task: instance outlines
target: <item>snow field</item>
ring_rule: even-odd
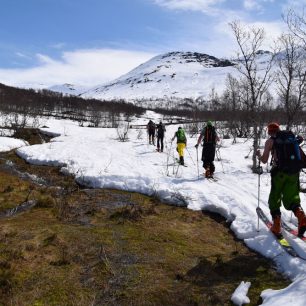
[[[306,285],[306,261],[297,258],[293,258],[283,251],[263,224],[257,222],[256,208],[258,204],[258,175],[250,173],[251,159],[244,157],[248,154],[251,143],[239,138],[237,144],[232,144],[230,140],[222,140],[222,146],[220,150],[222,161],[215,161],[217,182],[211,182],[204,179],[202,175],[198,177],[197,159],[195,146],[196,138],[188,138],[187,149],[185,153],[185,160],[188,167],[178,167],[173,160],[177,155],[175,143],[170,143],[177,126],[167,126],[164,153],[155,152],[156,147],[147,143],[146,133],[139,139],[137,129],[130,129],[128,142],[119,142],[116,129],[78,127],[77,123],[69,121],[49,120],[47,124],[48,128],[41,130],[61,136],[53,138],[51,142],[39,145],[23,146],[17,150],[17,154],[29,162],[35,164],[60,166],[63,172],[74,175],[78,181],[88,186],[96,188],[112,188],[133,191],[151,195],[157,195],[161,200],[174,204],[186,205],[189,209],[198,210],[204,209],[221,214],[231,222],[231,228],[237,237],[243,240],[249,247],[265,256],[274,260],[280,272],[291,278],[293,282],[289,287],[282,290],[265,290],[262,295],[264,301],[263,305],[288,305],[288,301],[294,300],[293,305],[306,305],[306,292],[300,289]],[[267,203],[270,186],[270,175],[266,172],[261,176],[260,197],[259,204],[265,212],[269,214]],[[288,238],[298,249],[299,254],[306,259],[306,244],[300,240],[292,237],[288,234]],[[290,212],[283,211],[283,217],[289,224],[291,220]],[[305,195],[301,194],[302,204],[305,209]],[[201,175],[204,169],[199,160],[199,169]],[[4,139],[0,138],[0,147]],[[199,147],[199,159],[202,153]]]

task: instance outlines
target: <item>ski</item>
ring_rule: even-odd
[[[285,251],[290,255],[294,257],[300,257],[294,249],[290,244],[283,236],[279,237],[276,235],[271,231],[270,231],[274,236],[276,240],[283,249]],[[256,210],[258,217],[262,220],[269,230],[270,230],[272,226],[272,222],[271,222],[263,211],[260,207],[257,207]]]
[[[298,230],[294,229],[291,228],[288,224],[283,221],[282,220],[282,225],[283,229],[290,233],[291,234],[297,237],[303,241],[306,242],[306,238],[305,236],[301,237],[298,236]]]
[[[205,177],[205,174],[206,173],[202,174],[204,176],[204,180],[205,179],[211,182],[217,182],[218,180],[218,178],[214,177]]]
[[[188,166],[184,163],[183,165],[181,164],[179,159],[175,158],[176,162],[179,166],[183,166],[186,167]]]
[[[216,182],[219,180],[213,177],[208,177],[210,178],[205,178],[210,182]]]

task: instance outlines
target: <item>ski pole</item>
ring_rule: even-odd
[[[169,165],[169,159],[172,147],[172,142],[171,140],[170,147],[170,148],[167,155],[167,163],[166,174],[168,177],[169,173],[168,171]]]
[[[257,205],[258,209],[260,205],[260,183],[261,167],[261,161],[259,156],[258,176],[258,207]],[[257,228],[257,232],[259,232],[259,215],[258,217]]]
[[[196,148],[197,162],[197,166],[198,178],[199,180],[199,169],[198,156],[198,147]]]
[[[196,166],[196,165],[188,149],[187,150],[187,146],[186,145],[186,149],[194,165]]]
[[[220,151],[220,147],[219,146],[217,152],[218,152],[221,164],[222,168],[222,172],[225,173],[224,170],[224,168],[222,160]]]

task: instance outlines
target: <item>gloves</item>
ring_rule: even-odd
[[[196,150],[197,149],[199,145],[197,143],[195,146]]]
[[[304,140],[302,136],[298,135],[297,138],[296,136],[298,144],[301,144]]]

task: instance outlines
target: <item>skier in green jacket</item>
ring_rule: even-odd
[[[306,230],[306,217],[300,203],[299,188],[299,173],[300,169],[298,164],[292,163],[283,157],[285,153],[279,153],[279,146],[283,144],[279,140],[281,133],[278,123],[271,122],[273,123],[268,124],[268,133],[270,137],[265,143],[264,152],[261,155],[260,150],[257,151],[257,155],[260,161],[267,164],[271,152],[272,157],[271,182],[271,188],[268,201],[271,215],[273,220],[273,224],[270,230],[277,236],[281,236],[281,213],[280,209],[282,201],[285,209],[293,211],[298,220],[298,236],[302,238]],[[285,166],[282,162],[282,160],[287,160]],[[288,130],[282,135],[288,134]],[[284,152],[289,150],[283,150]]]

